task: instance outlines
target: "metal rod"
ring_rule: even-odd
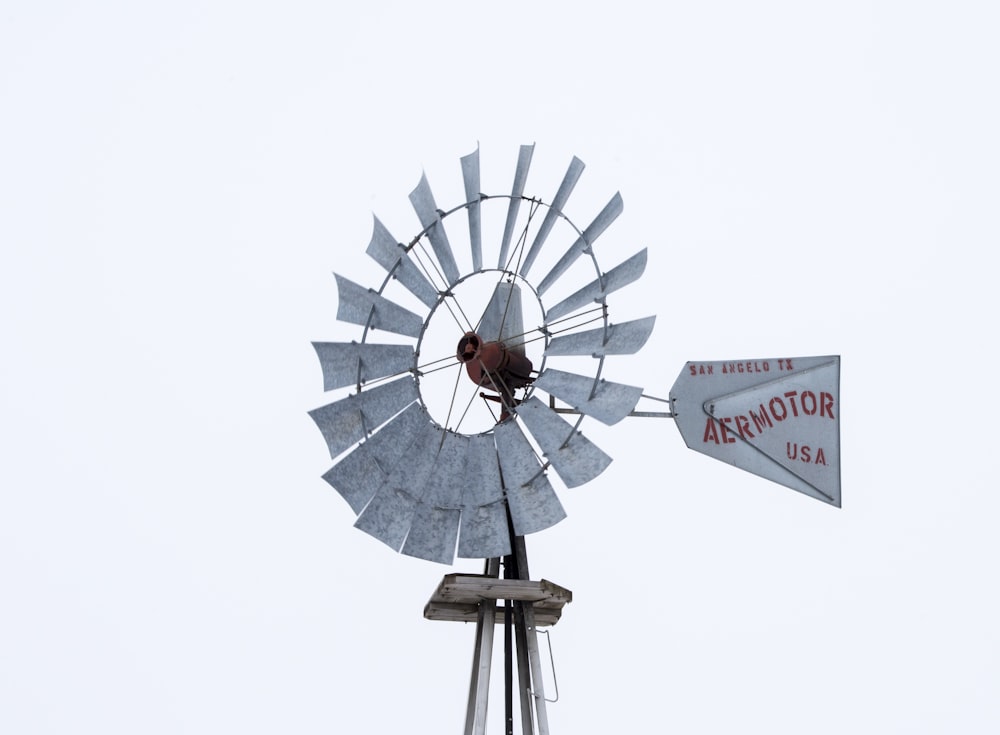
[[[661,412],[639,411],[634,410],[625,416],[630,417],[672,418],[676,415],[671,412]],[[550,405],[553,411],[559,414],[579,415],[583,413],[575,409],[554,407]]]
[[[504,600],[504,619],[505,689],[505,735],[513,735],[514,731],[513,708],[513,606],[511,600]],[[511,578],[510,557],[506,557],[508,561],[505,565],[505,578]]]

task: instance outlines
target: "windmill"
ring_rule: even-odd
[[[421,228],[406,244],[397,240],[376,216],[367,252],[386,272],[380,285],[368,289],[337,273],[338,319],[362,327],[360,341],[314,343],[322,368],[325,391],[349,390],[349,394],[310,412],[336,462],[324,476],[357,514],[355,526],[401,553],[448,565],[457,557],[485,560],[483,575],[447,574],[424,609],[426,618],[477,623],[465,733],[485,733],[494,631],[498,622],[504,626],[507,730],[513,733],[512,676],[516,654],[522,732],[549,733],[537,626],[556,624],[571,591],[529,575],[525,536],[548,528],[567,517],[550,477],[570,488],[582,485],[606,470],[612,459],[580,431],[585,418],[611,426],[630,416],[673,418],[689,447],[839,507],[839,356],[688,362],[665,400],[645,395],[642,388],[612,381],[615,358],[636,353],[651,336],[655,315],[613,323],[608,298],[639,279],[646,267],[646,249],[630,254],[605,271],[599,266],[595,243],[621,213],[624,203],[617,192],[582,230],[565,216],[565,206],[585,166],[574,156],[550,202],[525,194],[534,146],[520,146],[510,193],[485,195],[481,192],[479,149],[460,159],[465,199],[451,209],[439,209],[425,175],[409,197]],[[669,411],[636,410],[642,398],[669,405]],[[458,258],[450,238],[465,240]]]

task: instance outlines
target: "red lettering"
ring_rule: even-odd
[[[796,391],[790,391],[783,394],[788,399],[792,407],[793,416],[798,417],[798,413],[797,406],[795,401],[795,397],[798,392]]]
[[[750,417],[753,420],[756,430],[761,433],[766,426],[772,428],[773,424],[770,417],[767,413],[763,404],[760,404],[759,409],[759,415],[752,410],[749,411]]]
[[[808,415],[815,415],[817,408],[817,402],[815,394],[811,391],[806,390],[802,392],[800,397],[802,410]]]
[[[825,455],[822,448],[818,448],[816,457],[815,462],[817,464],[827,465]]]
[[[736,443],[736,438],[732,436],[732,432],[728,429],[727,424],[732,422],[732,417],[723,417],[720,424],[722,431],[722,439],[723,443]]]
[[[802,445],[801,450],[801,462],[807,463],[811,461],[810,452],[810,447],[807,445]]]
[[[753,438],[754,434],[750,430],[748,418],[744,415],[738,415],[735,420],[738,432],[741,438],[746,439]]]
[[[787,409],[780,397],[776,396],[770,400],[769,407],[771,414],[777,422],[783,421],[787,416]],[[780,407],[781,415],[779,415],[775,408],[776,404]]]
[[[832,394],[825,392],[820,392],[820,415],[824,416],[828,415],[832,419],[834,419],[833,406],[834,400]]]
[[[705,432],[703,439],[704,444],[712,440],[717,446],[720,442],[716,427],[716,423],[712,417],[707,418]]]

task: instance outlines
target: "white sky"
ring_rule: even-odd
[[[459,732],[463,722],[474,627],[423,621],[421,609],[447,567],[399,556],[354,528],[350,507],[319,478],[331,462],[307,411],[327,401],[310,340],[359,340],[361,330],[335,321],[334,270],[368,286],[381,271],[365,255],[374,211],[401,240],[419,231],[406,197],[425,170],[442,206],[461,202],[459,157],[481,146],[484,192],[508,192],[519,143],[537,143],[527,192],[550,200],[572,154],[588,165],[566,211],[582,225],[619,189],[626,211],[598,243],[607,268],[645,245],[651,261],[644,277],[611,303],[622,319],[658,314],[657,330],[640,355],[609,361],[608,377],[665,396],[685,360],[842,354],[843,507],[840,511],[687,450],[671,422],[638,419],[584,430],[616,460],[594,483],[560,494],[570,517],[528,541],[532,573],[572,589],[576,598],[552,633],[561,700],[548,708],[552,732],[984,733],[1000,730],[1000,653],[995,449],[989,429],[996,360],[994,337],[1000,111],[997,90],[999,12],[992,3],[864,2],[827,3],[591,3],[497,4],[376,2],[335,9],[332,3],[4,3],[0,8],[0,292],[0,731],[12,733],[204,733]],[[491,731],[500,732],[501,699],[493,700]],[[456,571],[480,571],[480,562],[458,561]]]

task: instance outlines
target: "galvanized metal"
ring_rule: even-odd
[[[347,322],[384,330],[412,337],[418,337],[421,332],[424,320],[419,316],[400,306],[370,289],[365,288],[342,276],[334,274],[337,280],[338,294],[338,304],[337,319]]]
[[[406,288],[428,307],[433,308],[438,300],[438,293],[416,265],[409,257],[405,247],[395,239],[377,217],[374,217],[373,233],[366,252],[371,257]]]
[[[552,410],[537,398],[533,397],[517,406],[516,411],[556,472],[567,487],[576,487],[593,479],[606,469],[611,462],[611,458]]]
[[[585,415],[592,417],[608,425],[613,425],[629,414],[635,407],[642,394],[642,388],[612,382],[601,379],[597,381],[590,377],[549,368],[545,370],[533,384],[535,389],[540,389],[566,403]]]
[[[391,382],[379,385],[309,412],[327,443],[331,457],[335,457],[352,445],[364,439],[367,433],[373,431],[418,398],[416,383],[410,375]]]
[[[470,438],[451,432],[443,432],[435,461],[432,481],[425,486],[412,520],[411,526],[402,550],[404,554],[449,565],[454,559],[460,523],[463,487],[466,481],[462,474],[469,458]]]
[[[480,184],[479,147],[474,152],[461,158],[461,164],[466,197],[473,271],[478,272],[482,270],[482,246],[480,201],[481,197]]]
[[[546,319],[548,323],[567,315],[584,306],[596,303],[603,303],[607,295],[632,283],[642,275],[646,266],[648,252],[644,249],[620,264],[605,274],[549,309],[546,313]]]
[[[449,241],[437,206],[425,175],[422,175],[417,187],[409,196],[412,205],[420,221],[426,232],[448,285],[452,287],[459,279],[459,273]]]
[[[620,193],[616,193],[605,207],[537,286],[538,295],[544,294],[567,269],[584,253],[589,253],[591,247],[597,239],[615,220],[623,212],[623,201]]]
[[[524,329],[521,290],[519,284],[502,281],[496,284],[493,294],[480,321],[477,332],[485,341],[499,341],[504,343],[506,348],[523,356],[525,352],[524,345]]]
[[[486,735],[486,720],[488,709],[488,697],[491,674],[492,654],[496,617],[494,602],[481,601],[478,605],[476,636],[466,720],[464,731],[465,735]]]
[[[421,428],[399,462],[380,487],[355,522],[355,527],[370,534],[395,550],[399,551],[410,529],[417,506],[434,471],[442,431],[429,423]]]
[[[543,530],[554,525],[566,517],[565,512],[527,439],[515,421],[507,421],[498,425],[494,430],[508,506],[516,535],[521,536]]]
[[[357,514],[356,526],[403,553],[444,563],[459,557],[488,558],[512,554],[508,512],[515,535],[547,529],[566,516],[545,470],[549,465],[568,488],[583,484],[604,470],[612,459],[563,418],[542,400],[544,393],[606,423],[613,423],[632,409],[640,389],[533,365],[526,356],[521,278],[533,268],[585,167],[580,159],[573,157],[550,204],[524,196],[534,145],[520,146],[509,198],[505,226],[500,244],[498,285],[473,334],[476,346],[462,337],[460,358],[471,350],[498,381],[478,380],[476,384],[502,398],[501,423],[484,435],[467,436],[436,425],[421,401],[417,356],[426,328],[426,318],[397,303],[387,287],[397,282],[431,311],[440,307],[448,289],[463,279],[446,232],[444,219],[464,208],[468,220],[472,273],[483,271],[482,209],[489,197],[482,193],[479,148],[460,159],[466,201],[448,211],[439,210],[425,175],[408,197],[424,229],[407,246],[398,241],[376,216],[367,252],[388,274],[381,287],[369,290],[338,274],[338,319],[365,327],[360,342],[315,342],[327,391],[354,385],[362,391],[311,411],[336,462],[324,476]],[[602,373],[604,356],[636,352],[649,336],[653,318],[552,337],[546,333],[547,356],[594,355],[596,376]],[[542,291],[569,274],[580,255],[588,255],[599,273],[592,246],[624,209],[617,192],[583,231],[569,223],[578,236],[542,281]],[[545,325],[636,280],[645,266],[644,250],[547,311]],[[376,328],[418,339],[417,347],[367,341]],[[425,235],[433,253],[429,262],[410,253]],[[534,381],[540,392],[525,401],[519,392]],[[527,222],[518,222],[524,200],[532,206]],[[507,264],[516,240],[518,265]],[[535,211],[545,210],[537,227],[531,223]],[[523,370],[510,368],[516,358],[523,361]],[[491,344],[502,345],[499,357],[493,355]]]
[[[398,464],[419,430],[431,423],[425,407],[414,401],[401,413],[392,419],[369,438],[345,456],[322,476],[348,503],[356,515],[360,513],[386,480],[389,474]]]
[[[590,355],[594,357],[613,355],[633,354],[643,347],[652,332],[655,322],[655,315],[641,319],[619,324],[609,324],[607,328],[601,327],[589,330],[557,336],[552,339],[545,351],[546,356]]]
[[[313,346],[321,363],[324,380],[324,390],[328,391],[342,387],[407,372],[415,367],[415,352],[411,346],[352,342],[340,343],[313,342]]]
[[[533,153],[534,144],[520,146],[513,184],[509,201],[504,230],[498,258],[497,268],[501,270],[508,270],[507,261],[511,242],[516,222]]]
[[[530,248],[524,259],[519,272],[522,277],[526,277],[530,269],[558,218],[564,215],[562,211],[586,165],[581,160],[574,156],[537,232]]]
[[[462,512],[457,556],[464,558],[488,558],[505,556],[511,553],[503,489],[500,479],[499,461],[493,435],[476,435],[469,438],[468,452],[463,470],[462,494]]]
[[[722,361],[688,361],[670,392],[672,411],[684,441],[690,448],[838,507],[841,503],[840,450],[839,428],[840,414],[839,380],[840,356],[824,356]]]

